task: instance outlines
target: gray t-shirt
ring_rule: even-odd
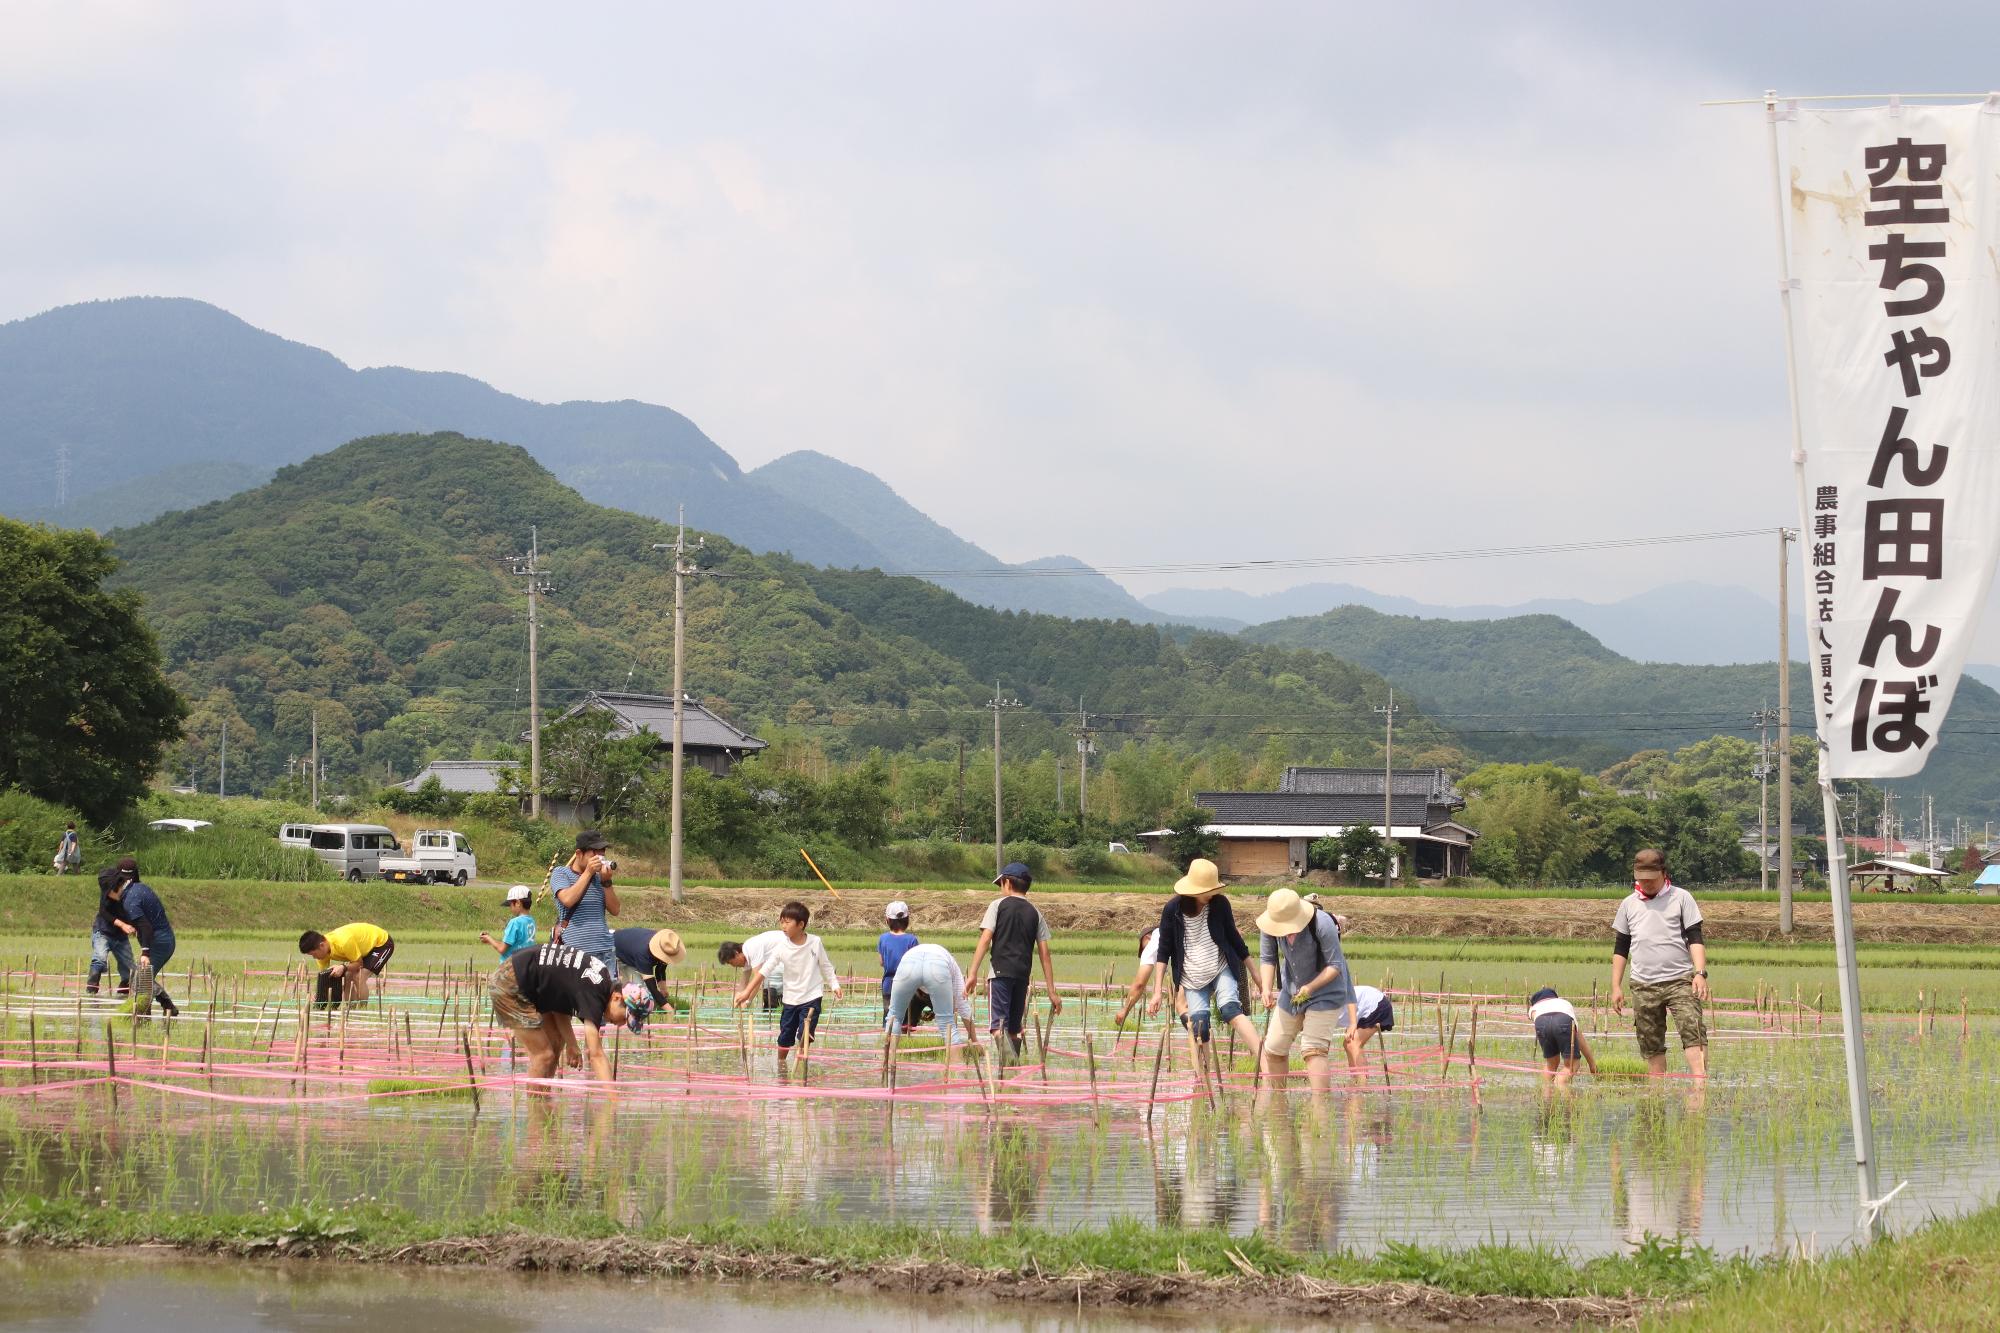
[[[1635,891],[1623,899],[1614,918],[1614,932],[1631,936],[1628,970],[1633,983],[1656,984],[1686,977],[1694,971],[1692,955],[1684,934],[1686,928],[1700,924],[1703,916],[1692,895],[1670,882],[1650,900]]]
[[[1336,925],[1330,913],[1316,909],[1311,927],[1289,938],[1260,933],[1260,963],[1277,964],[1280,984],[1279,1006],[1287,1013],[1298,1013],[1292,997],[1296,990],[1310,982],[1329,964],[1339,969],[1339,976],[1330,984],[1307,999],[1306,1009],[1342,1008],[1357,1001]]]

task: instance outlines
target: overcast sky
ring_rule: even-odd
[[[16,1],[0,51],[0,319],[78,300],[143,293],[194,296],[355,364],[460,370],[534,399],[643,397],[684,411],[746,466],[810,447],[872,470],[937,519],[1009,560],[1065,551],[1100,565],[1409,551],[1775,525],[1794,521],[1762,110],[1698,108],[1700,99],[1782,92],[1965,91],[1999,84],[2000,8],[1934,3],[1886,25],[1880,4],[1603,6],[1597,5],[598,5],[150,4]],[[1682,577],[1769,587],[1770,543],[1762,539],[1633,553],[1248,577],[1127,577],[1139,592],[1178,582],[1270,587],[1325,576],[1444,602],[1617,596]]]

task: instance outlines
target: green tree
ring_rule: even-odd
[[[1172,812],[1165,826],[1174,831],[1162,843],[1162,853],[1170,862],[1183,871],[1197,858],[1214,859],[1220,846],[1220,837],[1205,828],[1215,819],[1214,811],[1196,806],[1187,806]]]
[[[136,800],[180,733],[187,707],[165,677],[156,640],[140,616],[140,597],[129,590],[107,593],[102,585],[118,566],[108,542],[89,532],[52,530],[0,518],[0,626],[0,787],[15,786],[101,822],[119,814]]]
[[[601,820],[609,823],[647,810],[654,804],[648,781],[655,764],[658,739],[646,731],[623,739],[611,736],[616,721],[607,711],[593,709],[548,725],[543,731],[543,793],[581,804],[596,802]]]

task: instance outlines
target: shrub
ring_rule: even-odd
[[[1111,869],[1111,856],[1104,844],[1097,842],[1085,842],[1074,848],[1069,855],[1070,868],[1077,877],[1091,877],[1104,874]]]

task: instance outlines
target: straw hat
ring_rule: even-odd
[[[1174,886],[1174,893],[1183,896],[1195,896],[1220,890],[1226,886],[1220,881],[1218,869],[1214,862],[1204,858],[1196,858],[1190,864],[1186,873]]]
[[[1268,897],[1266,910],[1255,919],[1258,929],[1266,935],[1275,936],[1290,935],[1305,930],[1312,924],[1317,908],[1307,902],[1292,888],[1280,888]]]
[[[681,963],[686,955],[686,950],[677,932],[670,929],[662,929],[654,932],[648,943],[648,952],[655,959],[663,963],[674,965]]]

